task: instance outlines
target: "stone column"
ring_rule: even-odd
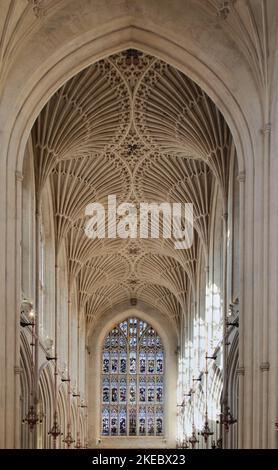
[[[244,429],[243,425],[244,413],[244,322],[243,317],[244,313],[244,276],[243,272],[244,264],[243,262],[244,258],[244,209],[245,187],[245,172],[238,173],[240,197],[239,198],[240,202],[239,215],[240,220],[239,224],[240,228],[240,235],[239,233],[240,241],[239,248],[240,270],[240,280],[239,284],[240,288],[239,299],[239,364],[238,370],[239,380],[239,404],[237,420],[238,418],[238,447],[243,448]]]

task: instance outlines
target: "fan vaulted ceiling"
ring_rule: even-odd
[[[123,301],[138,299],[158,309],[178,324],[181,314],[185,311],[187,291],[194,290],[197,263],[201,250],[205,255],[209,240],[209,222],[213,191],[217,184],[223,195],[227,192],[227,166],[233,146],[232,138],[224,118],[212,101],[195,83],[173,67],[155,58],[135,50],[128,50],[100,61],[80,72],[60,88],[43,109],[34,125],[33,136],[35,155],[36,193],[40,195],[48,178],[51,184],[56,247],[58,251],[65,243],[70,284],[77,284],[79,309],[85,312],[89,323],[93,323],[97,316]],[[119,202],[194,202],[195,237],[191,249],[177,251],[170,239],[111,239],[91,240],[84,234],[85,206],[91,202],[106,202],[107,195],[116,195]]]

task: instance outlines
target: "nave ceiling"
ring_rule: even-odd
[[[208,96],[192,81],[176,69],[160,60],[136,50],[127,50],[91,65],[63,85],[49,101],[39,115],[32,131],[35,165],[36,193],[39,199],[44,188],[50,183],[54,218],[55,243],[58,252],[65,243],[69,282],[77,285],[79,307],[85,313],[90,324],[102,313],[120,303],[134,299],[140,300],[161,311],[178,325],[182,312],[186,311],[187,293],[195,289],[198,261],[202,253],[206,256],[209,242],[210,216],[214,192],[217,186],[224,199],[227,192],[229,156],[234,150],[231,134],[223,116]],[[193,246],[185,250],[176,250],[171,239],[105,239],[91,240],[85,234],[85,206],[92,202],[106,203],[108,195],[117,195],[117,202],[132,202],[138,206],[140,202],[193,202],[195,235]]]

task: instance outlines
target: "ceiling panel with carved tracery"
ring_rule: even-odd
[[[136,299],[158,309],[178,325],[182,314],[186,311],[187,292],[194,287],[198,259],[207,249],[209,241],[209,225],[213,194],[217,186],[223,194],[227,191],[227,179],[229,156],[233,149],[233,142],[228,126],[219,110],[199,86],[175,68],[155,58],[136,50],[128,50],[102,60],[80,72],[59,89],[40,113],[32,132],[35,154],[36,187],[39,194],[49,178],[52,192],[56,246],[59,251],[65,243],[70,284],[77,285],[79,308],[85,313],[90,324],[103,312],[122,302]],[[91,202],[106,203],[108,195],[116,195],[118,202],[132,202],[138,206],[142,202],[193,202],[195,236],[192,248],[177,251],[170,239],[89,239],[85,234],[85,206]]]

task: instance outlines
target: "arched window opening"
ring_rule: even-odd
[[[164,353],[161,338],[151,326],[142,320],[132,317],[116,325],[105,338],[102,351],[102,388],[101,392],[102,402],[101,435],[106,436],[162,436],[164,432]]]

